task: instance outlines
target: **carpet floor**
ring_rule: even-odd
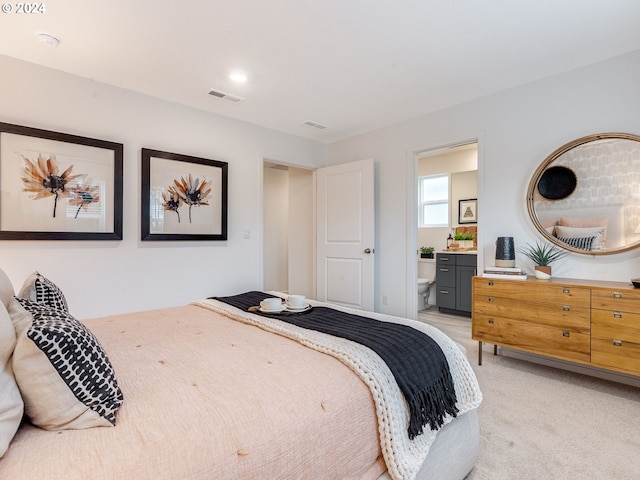
[[[471,339],[471,319],[441,314],[436,311],[427,310],[419,313],[419,319],[439,328],[465,347],[467,357],[477,375],[483,395],[483,402],[479,409],[481,441],[477,464],[465,480],[609,480],[640,480],[640,388],[500,355],[493,356],[493,345],[483,345],[483,366],[477,365],[478,343]]]

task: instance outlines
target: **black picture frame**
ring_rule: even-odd
[[[462,200],[459,200],[459,215],[458,224],[473,224],[477,223],[477,199],[466,199]]]
[[[123,233],[123,144],[109,141],[7,123],[0,123],[0,240],[121,240]]]
[[[151,149],[143,148],[141,152],[141,241],[227,241],[227,232],[228,162]]]

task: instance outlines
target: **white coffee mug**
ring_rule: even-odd
[[[282,308],[282,299],[278,298],[266,298],[260,302],[260,307],[262,308],[260,309],[273,311]]]
[[[305,296],[303,295],[289,295],[287,299],[287,301],[288,305],[292,308],[304,308],[305,306]]]

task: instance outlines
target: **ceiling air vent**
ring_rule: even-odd
[[[212,89],[209,91],[209,95],[211,95],[218,98],[226,100],[233,103],[238,103],[244,100],[243,98],[224,92],[218,90]]]
[[[327,128],[326,126],[319,124],[315,122],[309,121],[305,121],[303,125],[322,130]]]

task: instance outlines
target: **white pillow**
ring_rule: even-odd
[[[23,414],[23,401],[21,396],[13,374],[11,359],[16,342],[16,337],[14,328],[4,303],[0,303],[0,458],[4,455],[21,422]],[[6,277],[6,275],[0,269],[0,276]]]
[[[13,359],[14,374],[25,404],[25,412],[33,424],[47,430],[78,429],[115,425],[116,412],[124,400],[118,385],[113,368],[100,344],[89,329],[65,311],[52,308],[44,304],[16,297],[11,305],[10,312],[17,336]]]
[[[570,227],[558,225],[554,228],[556,229],[555,234],[558,238],[582,238],[595,237],[592,244],[592,250],[602,250],[602,238],[606,227]]]
[[[0,269],[0,302],[8,309],[14,295],[14,289],[8,277],[4,271]]]

